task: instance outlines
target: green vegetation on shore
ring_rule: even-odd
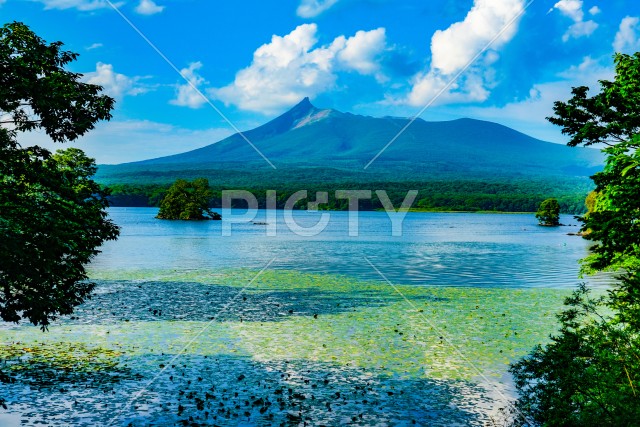
[[[327,192],[329,196],[328,203],[320,205],[319,209],[334,210],[348,210],[348,199],[336,199],[335,191],[339,189],[358,190],[371,190],[382,189],[386,191],[394,206],[399,207],[409,190],[418,190],[419,194],[411,210],[420,211],[445,212],[459,211],[472,212],[535,212],[542,201],[553,195],[558,200],[562,214],[581,214],[586,211],[585,198],[593,187],[591,183],[542,180],[515,180],[508,182],[496,179],[487,182],[476,180],[430,181],[382,182],[352,182],[321,184],[290,184],[276,183],[272,186],[254,184],[236,187],[211,185],[212,198],[211,207],[217,208],[221,207],[222,191],[239,189],[246,190],[255,195],[260,208],[266,208],[266,190],[275,190],[277,194],[276,207],[281,209],[292,194],[302,189],[306,189],[310,197],[297,204],[295,208],[306,209],[308,201],[315,201],[315,192]],[[120,183],[108,185],[111,192],[110,201],[112,206],[141,207],[158,206],[170,184],[134,184]],[[372,200],[361,200],[360,205],[361,210],[374,210],[384,208],[373,190]],[[243,202],[239,199],[233,207],[244,207]]]
[[[593,177],[597,189],[588,197],[589,213],[582,218],[584,236],[593,242],[589,255],[582,262],[583,272],[613,271],[618,273],[617,282],[605,295],[594,296],[584,283],[565,302],[565,308],[558,316],[560,331],[551,336],[549,344],[536,346],[531,353],[510,367],[519,396],[514,425],[569,426],[636,426],[640,417],[640,260],[640,229],[639,224],[640,202],[640,133],[640,51],[634,55],[615,54],[616,77],[613,81],[600,81],[600,92],[591,98],[587,87],[573,87],[571,100],[554,104],[554,116],[548,120],[562,127],[563,134],[571,136],[569,146],[602,144],[607,146],[603,150],[607,157],[605,169]]]

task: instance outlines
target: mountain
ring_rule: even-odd
[[[104,182],[133,182],[141,177],[151,182],[169,181],[178,176],[204,175],[219,182],[238,184],[245,176],[248,180],[305,181],[313,179],[320,183],[324,180],[361,181],[446,179],[532,177],[587,177],[602,167],[602,156],[598,150],[586,148],[572,148],[539,140],[499,124],[472,119],[432,122],[417,119],[407,127],[411,119],[389,117],[377,118],[317,108],[306,98],[286,113],[259,127],[192,151],[164,157],[119,165],[100,166],[97,179]],[[393,139],[392,144],[365,170],[365,166]],[[275,171],[254,149],[251,144],[260,150],[276,167]]]

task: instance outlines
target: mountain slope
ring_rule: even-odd
[[[470,119],[464,119],[442,122],[428,122],[417,118],[365,172],[363,167],[408,124],[409,118],[375,118],[316,108],[307,97],[289,111],[260,127],[244,132],[244,136],[262,152],[278,169],[282,178],[286,180],[283,170],[301,173],[305,170],[330,169],[337,171],[334,175],[361,175],[363,180],[378,179],[416,179],[458,177],[534,176],[539,177],[588,176],[602,166],[601,152],[591,149],[573,148],[541,141],[496,123]],[[100,167],[98,178],[108,182],[114,179],[121,182],[124,176],[174,174],[179,171],[208,171],[209,176],[234,171],[254,174],[258,171],[269,174],[271,168],[240,134],[236,134],[216,143],[188,152],[160,158],[120,165]]]

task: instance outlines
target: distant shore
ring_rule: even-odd
[[[514,215],[529,215],[536,213],[532,211],[523,212],[513,211],[477,210],[444,210],[417,208],[411,208],[406,212],[417,213],[449,213],[454,214],[458,213],[489,214]],[[292,209],[297,212],[302,212],[306,211],[311,212],[348,212],[348,209],[319,209],[315,211],[303,209]],[[112,205],[109,207],[118,208],[157,208],[157,206],[134,206]],[[361,212],[385,212],[385,209],[360,209]],[[575,214],[562,212],[561,214],[566,215],[580,216],[584,214]],[[276,211],[282,211],[285,209],[277,208]],[[221,209],[218,207],[214,207],[211,209]],[[258,208],[261,210],[268,210],[263,208]]]
[[[515,212],[505,211],[483,210],[447,210],[429,209],[415,208],[411,208],[408,212],[433,213],[467,213],[490,214],[509,214],[507,215],[516,214],[535,214],[535,212]]]

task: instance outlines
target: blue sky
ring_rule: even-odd
[[[427,1],[355,0],[296,0],[225,2],[216,0],[51,0],[0,0],[1,22],[22,21],[47,41],[63,41],[68,49],[80,53],[80,59],[72,65],[72,70],[84,74],[84,80],[102,85],[118,101],[113,119],[75,143],[101,163],[118,163],[178,153],[212,143],[233,132],[233,126],[243,130],[263,124],[308,96],[316,106],[375,116],[413,116],[429,105],[420,117],[426,120],[447,120],[470,117],[498,122],[547,141],[564,142],[565,138],[543,118],[549,115],[554,101],[567,99],[572,85],[596,86],[597,80],[613,78],[612,56],[615,51],[630,53],[640,51],[640,2],[633,0],[431,0]],[[22,143],[54,147],[41,132],[22,136]],[[126,18],[156,47],[158,52],[127,22]],[[194,86],[208,99],[200,97]]]

